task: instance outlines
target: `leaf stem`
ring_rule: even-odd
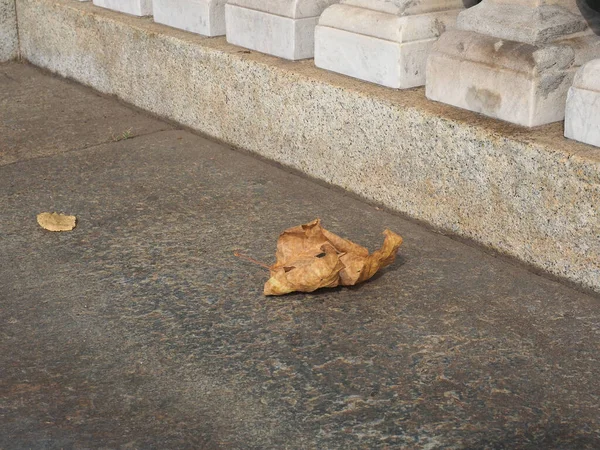
[[[233,255],[239,258],[244,259],[255,264],[270,270],[270,266],[267,265],[250,257],[240,253],[236,250]]]

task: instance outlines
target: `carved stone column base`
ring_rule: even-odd
[[[153,0],[153,10],[155,22],[167,25],[187,31],[207,36],[220,36],[225,34],[225,6],[226,0]]]
[[[93,0],[93,4],[105,8],[137,16],[147,16],[152,15],[152,0]]]
[[[531,127],[562,120],[564,116],[567,93],[577,69],[591,59],[600,57],[600,37],[593,32],[587,23],[593,23],[594,17],[585,18],[575,5],[566,6],[546,5],[528,8],[515,5],[496,4],[489,0],[460,14],[457,23],[457,28],[446,33],[435,43],[428,59],[426,93],[428,98],[524,126]]]
[[[600,39],[596,36],[581,37],[562,41],[556,45],[538,46],[512,41],[508,41],[472,32],[453,30],[443,35],[434,47],[428,60],[426,94],[428,98],[525,126],[531,127],[562,120],[564,116],[566,94],[572,82],[583,48],[586,53],[592,50],[600,57]]]
[[[409,88],[425,84],[425,72],[427,56],[433,44],[445,30],[454,26],[458,13],[463,10],[463,1],[430,2],[433,6],[428,7],[426,0],[415,7],[407,6],[401,9],[388,3],[374,1],[369,7],[355,5],[356,0],[348,0],[328,7],[321,16],[315,34],[315,63],[317,67],[329,70],[392,88]],[[440,3],[445,4],[444,8],[440,7]]]
[[[566,106],[565,125],[565,136],[569,138],[600,147],[600,59],[596,59],[586,64],[577,72],[572,86],[569,90]]]
[[[227,41],[233,44],[290,60],[298,60],[314,57],[314,32],[319,16],[326,7],[336,0],[230,0],[226,6],[226,29]]]

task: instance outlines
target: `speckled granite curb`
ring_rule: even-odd
[[[18,54],[18,39],[15,0],[0,0],[0,62],[8,61],[17,58]]]
[[[32,63],[78,81],[235,146],[242,147],[448,231],[472,239],[501,252],[600,292],[600,216],[596,210],[600,202],[600,149],[564,139],[561,122],[530,131],[426,100],[422,89],[394,91],[316,69],[312,61],[290,62],[247,51],[226,43],[224,38],[203,38],[152,23],[151,19],[137,19],[71,0],[17,0],[22,56]]]

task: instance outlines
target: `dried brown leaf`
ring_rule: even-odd
[[[369,279],[380,269],[392,263],[402,242],[402,238],[389,230],[384,230],[385,239],[382,248],[370,255],[367,249],[351,241],[342,238],[322,228],[319,218],[310,223],[285,230],[280,236],[277,244],[276,263],[270,267],[271,277],[265,285],[264,295],[281,295],[296,291],[311,292],[322,287],[348,286],[357,284]]]
[[[49,231],[57,232],[64,231],[70,231],[74,229],[76,225],[76,216],[70,216],[57,213],[49,213],[45,212],[38,215],[37,220],[38,224],[43,228]]]
[[[265,295],[282,295],[296,291],[305,292],[311,292],[320,288],[327,287],[336,287],[339,283],[339,273],[344,267],[335,248],[329,244],[324,244],[317,255],[305,253],[290,261],[290,265],[274,265],[271,269],[271,277],[265,285],[264,290]]]

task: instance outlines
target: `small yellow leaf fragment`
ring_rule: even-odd
[[[64,231],[70,231],[74,229],[76,225],[76,216],[70,216],[57,213],[49,213],[45,212],[38,215],[37,220],[38,224],[43,228],[49,231],[57,232]]]

